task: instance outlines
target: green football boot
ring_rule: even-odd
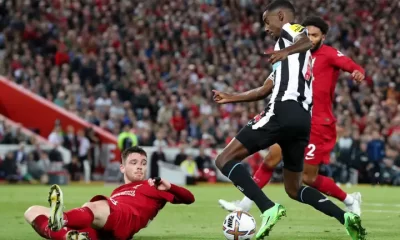
[[[276,203],[275,206],[267,210],[261,215],[262,219],[261,227],[260,228],[256,235],[256,239],[259,240],[264,239],[264,237],[268,236],[274,225],[284,216],[286,216],[286,209],[281,205]]]

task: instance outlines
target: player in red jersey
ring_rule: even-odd
[[[47,239],[87,240],[108,239],[122,240],[131,239],[134,234],[147,226],[164,206],[168,202],[176,204],[189,204],[193,203],[195,199],[191,192],[184,188],[174,185],[163,179],[151,179],[145,180],[145,175],[147,168],[147,154],[141,147],[132,147],[125,150],[122,154],[122,163],[120,169],[124,176],[124,184],[114,190],[110,197],[99,195],[94,197],[82,207],[63,212],[63,194],[59,186],[52,185],[49,195],[50,208],[39,206],[32,206],[25,213],[25,218],[39,235]]]
[[[360,215],[361,193],[348,194],[338,187],[333,180],[324,176],[318,174],[320,164],[329,164],[330,156],[336,142],[336,120],[334,116],[332,108],[336,83],[341,70],[351,73],[353,79],[357,82],[361,82],[364,78],[364,69],[347,57],[338,50],[332,47],[323,44],[329,28],[328,24],[322,19],[318,17],[309,17],[304,21],[302,25],[308,28],[308,35],[313,45],[311,50],[313,61],[313,97],[312,124],[309,144],[305,152],[305,162],[303,174],[303,182],[308,185],[313,187],[325,194],[336,198],[344,203],[348,211]],[[272,177],[273,171],[277,164],[281,161],[282,157],[281,148],[276,144],[270,147],[269,152],[262,165],[258,169],[253,178],[260,188],[264,187]],[[228,211],[239,210],[249,211],[253,201],[246,197],[241,201],[230,202],[220,199],[219,204]]]

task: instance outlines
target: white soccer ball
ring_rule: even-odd
[[[255,220],[249,213],[241,211],[234,211],[227,215],[223,223],[223,232],[227,240],[249,240],[255,235],[256,229],[256,224]]]

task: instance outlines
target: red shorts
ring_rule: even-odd
[[[110,208],[110,214],[107,220],[105,225],[102,230],[98,231],[101,236],[101,239],[107,239],[124,240],[131,239],[134,234],[140,230],[140,225],[139,227],[140,220],[138,215],[136,211],[135,211],[130,207],[124,207],[124,204],[117,203],[109,199],[107,196],[98,195],[94,197],[89,201],[93,202],[101,200],[107,200]]]
[[[333,123],[329,125],[312,125],[311,129],[310,140],[308,145],[305,150],[305,155],[304,159],[306,164],[316,165],[325,164],[329,164],[330,160],[330,155],[335,146],[336,142],[336,125],[337,124]]]

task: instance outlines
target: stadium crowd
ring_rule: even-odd
[[[124,132],[133,132],[132,141],[144,146],[171,147],[183,146],[223,148],[242,126],[263,109],[265,102],[219,105],[212,102],[212,89],[223,91],[243,91],[260,86],[269,74],[271,68],[261,53],[273,49],[274,41],[264,33],[261,17],[266,1],[254,0],[151,0],[147,1],[127,0],[64,0],[3,1],[0,5],[0,57],[4,63],[1,67],[4,75],[57,105],[117,135]],[[346,73],[340,76],[336,90],[334,107],[338,122],[338,141],[336,151],[332,155],[332,165],[325,171],[339,182],[349,182],[351,169],[357,169],[359,181],[377,183],[383,181],[389,183],[399,181],[400,161],[400,38],[399,26],[400,2],[387,0],[366,1],[344,0],[293,0],[300,14],[298,23],[308,15],[321,15],[331,26],[325,43],[337,48],[363,66],[366,71],[366,80],[360,85],[354,84]]]

